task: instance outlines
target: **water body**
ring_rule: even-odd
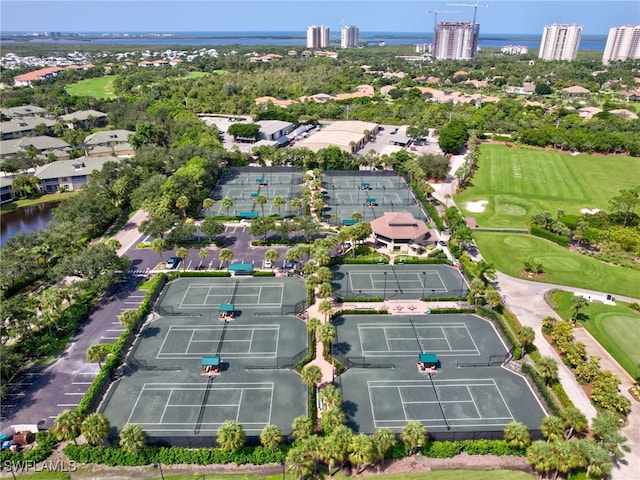
[[[58,206],[59,202],[51,202],[20,208],[0,214],[0,247],[4,247],[7,241],[21,231],[26,234],[36,232],[41,229],[48,229],[48,224],[53,218],[53,210]]]
[[[41,44],[62,45],[66,44],[127,45],[216,47],[237,45],[242,46],[289,46],[295,48],[306,48],[306,33],[298,31],[275,32],[180,32],[156,34],[145,32],[133,32],[127,35],[96,32],[83,34],[79,37],[43,38],[26,37],[19,40]],[[420,43],[431,43],[433,39],[433,32],[360,32],[359,41],[373,46],[383,42],[387,45],[414,45]],[[480,31],[479,46],[486,48],[499,48],[505,45],[520,45],[536,49],[540,48],[541,34],[484,34]],[[580,44],[580,50],[591,50],[604,51],[607,35],[583,35]],[[15,37],[11,37],[11,32],[6,32],[2,42],[9,44],[15,41]],[[339,48],[339,37],[335,34],[331,36],[331,47]]]

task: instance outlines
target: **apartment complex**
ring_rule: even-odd
[[[606,65],[613,61],[623,61],[629,59],[640,59],[640,25],[635,26],[631,25],[626,25],[619,27],[612,27],[609,32],[607,41],[603,55],[602,63]]]
[[[550,26],[545,26],[543,32],[539,54],[539,58],[545,60],[574,60],[578,50],[583,26],[563,24],[553,24]]]
[[[307,48],[311,48],[315,49],[326,48],[329,46],[329,27],[325,26],[320,26],[315,25],[307,27]]]
[[[341,48],[350,48],[358,46],[359,36],[359,29],[355,26],[348,25],[341,28]]]
[[[462,60],[474,60],[476,56],[480,24],[469,22],[440,22],[435,27],[433,47],[433,57],[437,60],[445,59]]]

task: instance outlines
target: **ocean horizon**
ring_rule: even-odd
[[[152,45],[210,47],[233,45],[248,46],[288,46],[300,48],[306,48],[306,31],[220,31],[218,32],[55,32],[55,36],[25,32],[2,32],[3,41],[9,43],[17,41],[14,37],[19,36],[31,42],[58,44],[73,44],[80,43],[122,45]],[[360,42],[372,46],[378,45],[382,42],[389,46],[413,45],[421,43],[431,43],[434,35],[430,32],[370,32],[362,31],[359,35]],[[506,45],[520,45],[535,49],[540,47],[542,33],[517,34],[481,33],[479,37],[479,46],[486,48],[499,48]],[[580,50],[591,50],[604,51],[607,35],[583,35],[580,44]],[[339,47],[340,36],[335,33],[330,36],[330,47]]]

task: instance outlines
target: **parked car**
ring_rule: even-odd
[[[265,260],[264,263],[264,268],[272,268],[273,264],[271,260]]]
[[[438,243],[440,246],[445,247],[447,246],[447,242],[443,240],[439,240]]]
[[[296,265],[296,262],[291,260],[285,260],[284,264],[284,268],[287,269],[294,269]]]
[[[168,269],[175,269],[178,265],[180,262],[180,258],[178,257],[172,257],[168,259],[165,265],[165,268]]]

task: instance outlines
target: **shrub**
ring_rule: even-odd
[[[169,276],[169,281],[175,278],[184,277],[230,277],[230,272],[223,270],[218,270],[214,271],[192,271],[172,272]]]
[[[357,296],[352,296],[348,297],[339,297],[335,300],[340,303],[349,302],[382,302],[385,300],[381,297],[377,297]]]
[[[531,365],[524,363],[522,366],[522,372],[527,375],[533,382],[539,395],[543,398],[546,404],[553,415],[559,415],[560,411],[562,410],[554,398],[550,393],[543,379]]]
[[[508,455],[517,455],[521,456],[524,455],[525,451],[520,449],[515,449],[509,446],[505,440],[496,440],[481,439],[477,440],[467,440],[463,442],[463,450],[470,455],[483,455],[490,454],[499,456]]]
[[[426,457],[433,458],[451,458],[463,451],[463,442],[459,441],[433,441],[427,443],[427,446],[423,448],[422,452]]]
[[[510,325],[503,316],[491,310],[479,306],[476,311],[483,317],[491,320],[500,327],[500,331],[502,331],[504,335],[513,348],[513,355],[516,360],[521,358],[523,353],[522,345],[521,344],[516,333],[512,329]]]
[[[263,271],[257,270],[259,271],[254,271],[253,274],[254,277],[273,277],[275,276],[275,272],[273,271]]]
[[[382,315],[388,313],[388,309],[383,308],[381,309],[345,309],[337,311],[333,313],[332,318],[336,318],[342,315],[346,315],[347,314],[352,315],[357,314],[372,315]]]
[[[568,247],[570,240],[568,237],[556,234],[541,227],[532,224],[530,228],[530,233],[535,236],[546,239],[555,243],[563,247]]]

